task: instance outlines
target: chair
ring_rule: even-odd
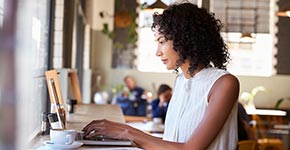
[[[238,150],[255,150],[256,141],[252,140],[242,140],[244,141],[239,141],[238,144]]]
[[[259,150],[283,150],[283,144],[284,144],[282,140],[277,138],[272,137],[268,137],[266,132],[269,128],[270,127],[266,127],[264,122],[271,123],[269,122],[273,122],[273,118],[279,118],[277,117],[273,117],[271,116],[269,120],[269,117],[263,121],[260,117],[261,116],[256,115],[252,115],[252,119],[256,121],[256,123],[253,127],[254,130],[256,135],[254,135],[258,138],[257,142],[257,146]]]
[[[258,140],[259,150],[283,150],[283,143],[280,139],[272,138],[263,138],[265,139],[260,139]]]

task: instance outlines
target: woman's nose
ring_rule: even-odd
[[[158,46],[155,54],[157,55],[155,56],[161,56],[162,54],[161,50],[159,50]]]

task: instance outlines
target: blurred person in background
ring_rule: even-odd
[[[145,91],[143,88],[136,86],[136,83],[132,76],[127,76],[124,78],[124,82],[126,86],[120,96],[117,97],[117,102],[120,106],[122,110],[124,115],[135,116],[146,116],[147,108],[147,101],[145,93]]]
[[[168,109],[169,102],[172,96],[172,88],[166,84],[161,84],[158,89],[157,95],[158,97],[151,102],[152,112],[152,118],[162,118],[163,123],[164,122],[166,117],[167,107]]]

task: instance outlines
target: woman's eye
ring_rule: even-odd
[[[160,40],[159,43],[161,44],[165,43],[165,40]]]

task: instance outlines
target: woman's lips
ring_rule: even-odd
[[[163,64],[166,64],[167,63],[167,59],[162,59],[161,62],[162,60]]]

